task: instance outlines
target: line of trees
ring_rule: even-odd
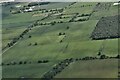
[[[6,48],[9,47],[13,46],[18,40],[23,38],[25,34],[26,34],[30,31],[28,30],[32,30],[28,28],[20,34],[17,38],[13,38],[13,40],[7,44]]]
[[[107,56],[104,53],[103,55],[100,55],[100,57],[98,58],[98,57],[90,57],[90,56],[87,56],[82,58],[76,58],[75,60],[74,58],[69,58],[69,59],[66,59],[60,62],[55,67],[53,67],[53,70],[55,70],[58,69],[61,70],[65,68],[66,66],[68,66],[71,62],[73,62],[73,61],[80,61],[80,60],[95,60],[95,59],[120,59],[120,55],[119,54],[117,56],[111,57],[110,56]],[[5,65],[8,66],[8,65],[22,65],[22,64],[30,64],[35,62],[31,62],[31,61],[19,61],[19,62],[15,62],[15,61],[13,61],[9,63],[3,63],[3,62],[1,63],[2,66],[5,66]],[[40,64],[39,63],[48,63],[49,62],[49,60],[39,60],[36,63]],[[61,67],[62,67],[62,68]],[[57,71],[58,71],[58,70]]]
[[[116,59],[120,59],[120,55],[118,55],[114,57],[109,57],[105,55],[101,55],[99,58],[95,57],[85,56],[87,57],[81,58],[75,58],[77,59],[72,58],[66,59],[62,61],[57,64],[49,71],[43,75],[42,79],[45,80],[51,80],[64,69],[68,66],[69,66],[69,64],[76,61],[85,60],[89,60],[102,59],[112,59],[112,58]]]
[[[27,61],[22,61],[16,62],[14,61],[7,63],[2,62],[1,65],[3,66],[16,65],[31,64],[33,64],[38,63],[36,64],[44,63],[48,63],[50,61],[48,60],[39,60],[35,62]]]
[[[13,39],[12,41],[8,43],[5,47],[2,48],[2,51],[6,49],[7,48],[11,47],[21,39],[24,38],[24,34],[25,35],[31,30],[32,30],[33,27],[37,26],[38,22],[43,20],[49,17],[49,15],[39,20],[37,20],[28,26],[18,37],[14,38]]]
[[[54,76],[61,72],[64,68],[65,70],[65,66],[66,68],[72,61],[73,63],[73,59],[71,57],[70,59],[66,59],[60,62],[56,65],[49,71],[45,74],[43,75],[42,79],[45,80],[49,79],[50,80],[54,78]]]

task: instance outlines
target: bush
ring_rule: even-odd
[[[20,60],[19,64],[23,64],[22,60],[21,62]]]

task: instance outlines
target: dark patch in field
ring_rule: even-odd
[[[119,29],[119,25],[118,24],[120,23],[120,20],[119,20],[118,20],[120,16],[120,15],[118,16],[117,14],[116,16],[102,17],[97,24],[91,35],[91,38],[94,40],[107,39],[116,38],[120,38],[119,34],[120,30]],[[119,21],[119,23],[117,22]]]

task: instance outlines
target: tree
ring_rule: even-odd
[[[62,17],[59,18],[62,19]]]
[[[3,61],[1,65],[3,66],[4,65]]]
[[[38,45],[36,41],[34,45]]]
[[[30,38],[33,36],[29,35],[29,39]]]
[[[51,22],[51,25],[55,25],[56,22],[54,21],[55,22]]]
[[[51,25],[54,25],[56,23],[52,22],[51,21]]]
[[[63,23],[63,21],[60,21],[60,23]]]
[[[50,62],[47,60],[43,60],[43,64],[44,63]]]
[[[65,33],[62,34],[65,35]]]
[[[20,38],[23,38],[23,34],[22,35],[21,33]]]
[[[97,55],[100,56],[101,54],[100,50]]]
[[[33,63],[31,62],[30,60],[29,64]]]
[[[42,63],[41,59],[40,61],[39,59],[38,63]]]
[[[20,61],[19,64],[22,64],[24,62]]]
[[[18,64],[15,62],[11,62],[12,65]]]
[[[78,59],[77,57],[76,61],[80,60]]]
[[[40,23],[40,25],[43,25],[43,23]]]
[[[26,60],[25,62],[24,60],[24,64],[27,64]]]
[[[7,47],[11,47],[10,43],[6,44],[9,46]]]
[[[6,65],[10,65],[8,62]]]
[[[69,29],[69,27],[68,25],[66,29]]]
[[[60,44],[61,43],[64,41],[60,40]]]
[[[100,59],[105,59],[106,57],[106,55],[102,55],[101,54]]]
[[[63,35],[61,34],[63,33],[59,32],[59,36]]]
[[[116,58],[120,59],[120,55],[117,55]]]

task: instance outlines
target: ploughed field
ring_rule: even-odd
[[[97,24],[94,30],[93,31],[92,36],[91,34],[91,38],[97,40],[104,39],[115,38],[119,38],[120,36],[119,35],[120,29],[119,28],[119,24],[118,19],[120,22],[119,17],[119,15],[115,15],[117,16],[102,17],[98,23]]]
[[[58,3],[52,2],[54,3],[45,3],[39,4],[33,3],[11,3],[7,4],[7,3],[3,5],[3,22],[2,33],[3,37],[2,42],[3,51],[2,58],[3,78],[19,78],[23,77],[28,78],[51,78],[49,79],[58,78],[82,78],[91,77],[100,78],[98,77],[104,78],[108,78],[110,75],[112,79],[118,76],[116,72],[118,68],[117,62],[119,57],[118,54],[118,38],[119,38],[117,30],[118,29],[117,24],[118,6],[113,6],[113,3],[101,3],[89,2],[81,3],[77,2],[65,3]],[[29,9],[30,7],[34,10]]]

